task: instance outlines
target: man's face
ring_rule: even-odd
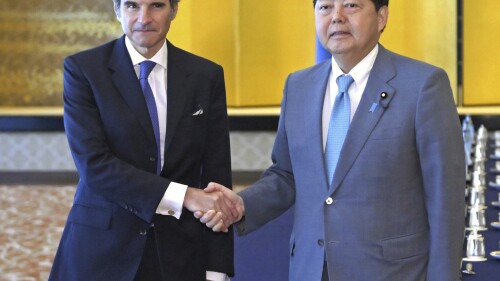
[[[340,57],[345,58],[356,64],[368,54],[378,42],[382,30],[386,25],[388,14],[388,10],[387,6],[381,7],[377,13],[375,6],[371,0],[318,0],[315,7],[316,30],[319,39],[324,47],[335,57]]]
[[[170,0],[121,0],[120,8],[115,7],[115,12],[118,19],[121,23],[123,31],[131,41],[134,48],[146,58],[151,58],[163,45],[170,26],[171,22],[176,16],[178,6],[171,7]]]

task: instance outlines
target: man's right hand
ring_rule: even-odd
[[[213,209],[205,212],[199,211],[194,213],[195,217],[197,218],[208,227],[217,232],[222,231],[227,232],[227,228],[232,224],[240,220],[244,215],[245,211],[243,199],[237,194],[233,191],[229,189],[222,185],[213,182],[208,184],[204,191],[205,192],[210,194],[215,193],[222,193],[226,204],[230,209],[230,212],[221,214],[219,211]],[[224,217],[223,222],[220,221],[219,217]]]
[[[188,187],[185,196],[183,206],[192,212],[201,212],[204,214],[208,214],[211,216],[211,220],[204,223],[211,228],[217,227],[217,230],[222,231],[226,231],[231,224],[227,222],[233,220],[228,217],[233,217],[232,212],[232,206],[227,204],[228,202],[223,193],[219,191],[207,192],[198,188]]]

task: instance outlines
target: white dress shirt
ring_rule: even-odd
[[[378,43],[369,54],[361,61],[348,73],[355,81],[350,86],[348,92],[351,107],[350,116],[351,121],[357,109],[366,86],[370,72],[372,68],[378,53]],[[331,113],[338,90],[338,86],[336,80],[338,76],[345,74],[339,67],[332,56],[332,69],[326,89],[323,107],[322,116],[323,151],[325,150]]]
[[[163,46],[150,60],[156,63],[156,64],[148,78],[149,83],[153,92],[157,109],[159,122],[161,166],[163,169],[164,159],[165,135],[166,131],[167,107],[167,87],[166,83],[167,79],[167,69],[168,49],[165,42]],[[171,182],[166,191],[156,211],[156,213],[164,215],[171,215],[179,219],[182,212],[183,203],[187,187],[186,185],[178,184],[180,183]],[[126,46],[131,58],[137,76],[139,79],[140,71],[140,63],[146,60],[132,45],[128,37],[126,37],[125,40]]]

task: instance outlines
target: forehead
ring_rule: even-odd
[[[338,3],[342,3],[347,2],[345,3],[356,2],[373,2],[373,0],[317,0],[314,2],[319,3],[329,3],[333,2]]]
[[[374,6],[377,11],[380,6],[380,5],[379,1],[373,0],[316,0],[316,5],[326,5],[331,6],[329,5],[339,6],[343,5],[352,4],[359,6],[364,7]]]
[[[146,4],[163,3],[169,4],[170,2],[170,0],[115,0],[116,2],[120,2],[121,4],[130,3]]]

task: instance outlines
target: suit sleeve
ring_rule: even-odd
[[[109,127],[127,127],[119,124],[114,124],[104,119],[115,113],[107,111],[113,107],[116,100],[112,100],[102,93],[108,94],[112,91],[105,91],[110,84],[110,78],[105,67],[96,66],[91,70],[81,68],[77,58],[69,57],[64,60],[64,125],[69,144],[80,178],[79,186],[85,186],[85,194],[97,194],[129,210],[146,222],[151,220],[162,197],[170,182],[147,171],[137,163],[133,164],[125,159],[118,157],[113,147],[122,140],[110,139]],[[140,149],[129,148],[130,153],[140,153]],[[102,76],[100,81],[96,81],[95,76]],[[145,164],[149,160],[145,157],[142,157]]]
[[[206,186],[210,182],[217,182],[231,189],[232,187],[229,129],[227,111],[225,85],[223,70],[219,66],[213,81],[210,97],[210,103],[208,112],[209,116],[207,139],[205,141],[205,145],[202,168],[202,186]],[[221,272],[233,276],[234,272],[233,257],[234,253],[233,246],[233,234],[232,227],[228,233],[215,233],[206,227],[205,232],[209,254],[207,271]]]
[[[272,152],[272,160],[273,164],[266,170],[258,181],[240,193],[244,201],[245,207],[245,219],[236,225],[239,234],[243,235],[253,231],[287,211],[295,203],[295,183],[289,150],[286,123],[286,107],[289,85],[291,80],[289,75],[285,87],[283,100],[281,104],[281,111],[278,129]]]
[[[465,162],[464,148],[460,124],[448,78],[443,70],[437,69],[427,78],[423,84],[417,106],[416,121],[416,138],[418,153],[420,160],[424,184],[425,200],[430,231],[430,250],[427,280],[459,280],[465,220],[464,215],[465,204],[463,194],[465,187]]]

